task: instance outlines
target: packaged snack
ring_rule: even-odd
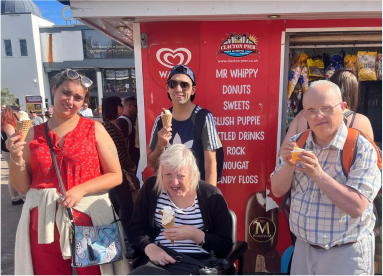
[[[297,58],[295,63],[290,70],[289,80],[288,85],[288,98],[290,98],[291,94],[292,94],[297,83],[301,74],[301,70],[303,62],[307,59],[307,55],[303,52]]]
[[[340,69],[344,67],[343,66],[341,63],[343,59],[341,55],[332,55],[330,59],[330,65],[326,68],[325,73],[325,77],[327,80],[331,78],[334,73]]]
[[[317,59],[315,60],[311,58],[310,57],[307,61],[307,64],[309,77],[315,77],[324,78],[325,76],[324,67],[324,63],[321,59]]]
[[[344,67],[349,70],[351,70],[356,76],[357,74],[357,57],[356,55],[352,55],[346,54],[346,55],[344,59]]]
[[[376,64],[376,66],[377,80],[382,80],[382,54],[380,53],[379,52]]]
[[[309,84],[309,77],[307,65],[305,62],[303,62],[301,71],[300,80],[302,84],[302,92],[305,93],[308,88]]]
[[[358,51],[358,80],[361,81],[376,81],[377,79],[376,71],[375,69],[376,65],[375,65],[377,57],[377,52]]]

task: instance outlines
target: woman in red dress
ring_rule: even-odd
[[[5,142],[11,154],[10,179],[16,191],[27,194],[16,236],[15,263],[15,274],[72,274],[71,259],[71,252],[67,242],[68,228],[63,221],[67,220],[65,208],[73,208],[75,224],[86,226],[93,226],[92,221],[99,220],[99,212],[90,212],[100,206],[112,206],[106,192],[121,183],[122,175],[115,145],[103,126],[99,123],[79,116],[78,111],[89,96],[89,88],[92,84],[91,80],[70,69],[60,73],[53,79],[54,83],[52,93],[54,97],[54,110],[52,118],[46,122],[66,193],[62,195],[44,131],[44,124],[30,128],[24,143],[19,141],[22,136],[19,130]],[[76,269],[79,275],[98,275],[105,272],[101,265]],[[112,211],[106,213],[112,217],[105,217],[105,213],[101,219],[111,223],[113,219]],[[125,260],[116,263],[127,262]]]

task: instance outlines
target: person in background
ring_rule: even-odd
[[[66,208],[72,208],[75,224],[83,226],[104,225],[112,223],[114,219],[111,208],[111,204],[107,191],[120,184],[122,176],[119,161],[114,143],[105,129],[101,124],[93,120],[81,117],[77,113],[83,104],[89,97],[89,89],[93,82],[70,68],[57,74],[53,79],[54,112],[52,117],[47,123],[33,127],[29,131],[24,142],[20,142],[21,133],[17,132],[8,138],[6,145],[11,154],[10,179],[16,190],[27,194],[16,235],[15,258],[15,274],[46,275],[72,275],[71,257],[72,253],[69,238],[69,220]],[[78,275],[121,274],[128,274],[126,259],[121,261],[105,265],[76,268]],[[66,191],[65,196],[61,191],[45,133],[45,125],[48,130],[64,185]],[[84,249],[77,247],[76,254],[85,254]]]
[[[230,214],[227,204],[220,190],[216,187],[200,179],[200,173],[193,152],[184,144],[174,144],[162,153],[159,160],[158,174],[146,180],[138,196],[131,223],[131,234],[135,245],[142,253],[139,262],[140,266],[129,274],[134,275],[148,275],[161,274],[165,275],[176,274],[198,274],[198,269],[194,271],[186,271],[176,270],[176,255],[184,254],[206,264],[211,250],[219,257],[226,257],[232,247]],[[165,207],[173,210],[175,218],[175,227],[164,229],[161,212]]]
[[[158,129],[158,122],[162,116],[158,116],[153,127],[149,146],[150,150],[148,157],[148,162],[153,169],[157,169],[159,156],[164,152],[169,144],[183,143],[188,145],[195,153],[198,158],[197,162],[199,165],[201,179],[215,186],[217,185],[217,165],[216,150],[222,147],[212,114],[209,112],[205,119],[204,125],[201,134],[202,149],[199,149],[197,143],[194,143],[195,135],[195,120],[196,114],[203,108],[193,103],[196,91],[196,81],[194,73],[189,67],[180,64],[172,68],[169,74],[166,85],[168,98],[172,101],[173,108],[172,113],[172,124]]]
[[[2,112],[6,109],[7,105],[6,104],[2,104],[1,107],[1,112]]]
[[[347,107],[344,110],[344,116],[345,122],[348,127],[352,127],[360,130],[367,135],[373,140],[374,136],[371,124],[368,118],[365,116],[356,112],[358,105],[358,97],[359,93],[358,82],[357,78],[354,73],[348,70],[344,69],[339,69],[330,79],[330,81],[338,85],[340,89],[342,95],[342,99],[347,103]],[[303,115],[303,110],[297,114],[291,123],[284,139],[282,145],[289,141],[291,137],[308,129],[308,125],[307,120]],[[279,156],[281,153],[279,151]]]
[[[95,117],[102,117],[102,105],[99,105],[98,108],[93,111],[94,118]]]
[[[50,119],[52,118],[52,114],[48,111],[50,110],[47,110],[44,115],[44,122],[46,122]]]
[[[32,125],[33,123],[33,126],[39,125],[43,123],[43,119],[41,117],[37,116],[36,111],[33,109],[30,110],[31,118],[33,120]]]
[[[140,156],[139,148],[135,148],[135,141],[136,133],[135,126],[137,115],[137,101],[135,97],[127,97],[129,98],[124,98],[122,102],[123,106],[123,113],[117,120],[117,124],[120,128],[124,136],[128,138],[129,144],[129,151],[130,157],[137,167]]]
[[[347,176],[343,172],[341,153],[347,140],[348,129],[343,121],[343,115],[347,103],[343,102],[339,87],[332,82],[321,80],[311,84],[303,98],[303,115],[307,120],[310,127],[310,133],[307,139],[303,152],[297,155],[301,159],[292,164],[291,152],[296,144],[297,135],[293,136],[281,149],[282,161],[271,175],[271,188],[274,195],[280,197],[286,194],[291,188],[290,229],[297,238],[291,268],[291,274],[298,275],[374,275],[374,255],[375,237],[373,231],[375,224],[376,218],[373,212],[373,201],[381,187],[381,173],[377,164],[377,154],[371,143],[361,135],[355,145],[357,154]]]
[[[130,160],[127,139],[123,134],[116,122],[117,118],[122,115],[122,111],[123,109],[120,98],[116,96],[103,98],[102,110],[103,118],[103,125],[113,140],[116,146],[119,160],[123,174],[120,180],[121,185],[115,187],[108,192],[116,212],[118,213],[123,225],[126,236],[129,238],[130,228],[130,223],[134,206],[132,196],[132,190],[139,189],[139,187],[134,187],[131,178],[130,174],[135,174],[137,166]]]
[[[93,117],[93,113],[91,109],[89,108],[88,107],[88,103],[85,102],[79,112],[80,112],[81,115],[85,117]]]
[[[8,138],[15,133],[17,122],[19,117],[18,115],[18,111],[17,107],[13,106],[6,106],[5,110],[2,111],[1,116],[1,146],[2,156],[7,163],[10,169],[11,156],[9,151],[6,147],[5,142]],[[8,188],[10,196],[12,201],[12,205],[19,205],[24,203],[25,196],[17,192],[13,187],[10,179],[8,177]]]

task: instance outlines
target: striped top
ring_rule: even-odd
[[[162,216],[158,213],[166,206],[170,206],[174,210],[175,214],[175,225],[190,225],[197,228],[202,231],[204,230],[204,225],[198,202],[197,195],[195,198],[194,203],[190,207],[183,209],[177,207],[171,200],[166,192],[162,192],[159,197],[157,201],[156,209],[155,214],[155,225],[161,229],[161,233],[156,237],[155,242],[159,242],[163,245],[172,249],[178,252],[185,253],[209,253],[202,248],[199,248],[197,244],[191,240],[185,240],[175,241],[173,246],[170,240],[165,239],[162,233],[165,229],[163,228],[162,221]]]
[[[363,137],[359,137],[357,145],[357,155],[354,163],[351,167],[347,179],[342,170],[340,152],[344,146],[348,132],[346,125],[342,123],[341,127],[330,143],[322,149],[316,145],[312,137],[311,131],[306,142],[305,150],[311,150],[315,154],[322,169],[326,173],[339,183],[355,189],[369,201],[366,209],[360,217],[354,219],[336,206],[309,176],[296,170],[294,172],[291,193],[290,224],[291,231],[299,238],[308,243],[321,246],[328,249],[336,245],[357,241],[372,233],[376,219],[373,213],[373,201],[381,186],[381,173],[378,168],[377,163],[377,154],[370,142]],[[276,169],[272,175],[281,169],[284,164],[284,160]],[[295,142],[299,134],[289,139]]]
[[[117,149],[119,159],[121,166],[122,169],[128,172],[133,172],[135,165],[130,158],[129,154],[128,143],[128,138],[125,138],[120,130],[113,124],[110,121],[106,120],[102,122],[102,123],[106,130],[109,134],[114,142]]]

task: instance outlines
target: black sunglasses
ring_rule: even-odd
[[[175,80],[169,80],[168,82],[168,86],[172,89],[176,88],[179,84],[180,85],[182,89],[188,89],[190,88],[190,84],[189,82],[181,81],[179,82]]]

